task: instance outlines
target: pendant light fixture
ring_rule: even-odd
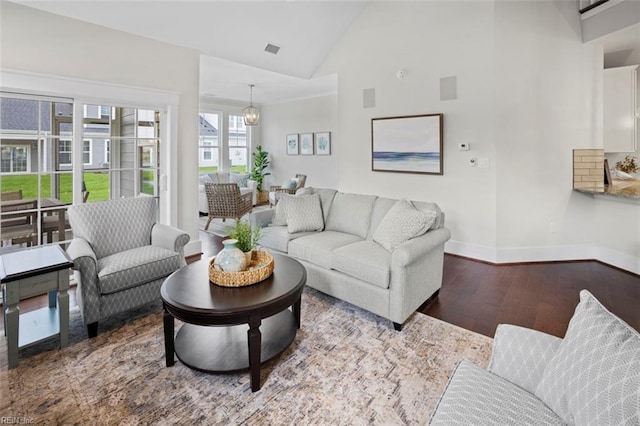
[[[250,84],[250,105],[243,109],[243,116],[244,122],[246,126],[250,126],[257,125],[259,121],[260,110],[252,105],[252,90],[254,86],[253,84]]]

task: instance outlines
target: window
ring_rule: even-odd
[[[86,166],[87,165],[91,164],[91,141],[89,140],[84,140],[83,143],[83,162]]]
[[[110,140],[105,140],[104,147],[105,145],[105,162],[104,162],[107,166],[110,162]]]
[[[243,173],[247,173],[247,134],[242,115],[229,115],[229,158],[232,171]]]
[[[58,151],[59,155],[59,164],[62,165],[67,166],[71,165],[71,144],[72,144],[71,140],[59,140],[59,147]]]
[[[220,156],[219,131],[221,118],[222,114],[216,113],[199,113],[199,120],[200,127],[199,134],[199,170],[200,174],[212,172],[219,170],[220,163],[219,160]]]
[[[0,171],[6,173],[29,172],[28,162],[29,154],[30,151],[28,146],[7,146],[3,145],[1,149]]]

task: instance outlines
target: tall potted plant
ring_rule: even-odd
[[[255,153],[252,153],[253,159],[253,166],[250,175],[250,179],[257,182],[258,200],[259,204],[265,202],[268,198],[268,194],[263,188],[264,177],[270,175],[270,173],[264,170],[269,166],[270,162],[268,158],[268,152],[263,150],[261,145],[257,145]]]

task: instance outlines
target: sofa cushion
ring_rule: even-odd
[[[270,226],[263,229],[263,234],[259,241],[260,244],[266,247],[287,253],[288,251],[288,246],[290,241],[303,236],[311,234],[311,232],[288,233],[287,226]]]
[[[288,255],[310,262],[327,269],[331,269],[331,264],[332,252],[337,248],[363,240],[357,236],[351,234],[325,230],[324,232],[316,233],[300,237],[290,241],[288,247]]]
[[[462,360],[458,365],[438,403],[435,411],[430,421],[432,425],[563,425],[562,420],[540,400],[532,394],[509,382],[481,368],[466,360]]]
[[[377,196],[354,194],[337,193],[333,199],[325,225],[326,230],[342,232],[357,235],[363,239],[366,238],[369,226],[372,209]]]
[[[567,332],[554,357],[550,360],[536,389],[536,395],[541,399],[569,424],[599,425],[606,424],[640,424],[640,334],[605,308],[587,290],[581,290],[580,301],[569,324]]]
[[[401,199],[386,214],[378,226],[372,237],[374,241],[378,243],[389,252],[393,252],[398,246],[407,241],[423,234],[432,226],[437,216],[436,212],[426,212],[416,209],[410,201],[406,199]]]
[[[379,245],[369,240],[365,240],[334,249],[331,260],[331,268],[361,280],[385,289],[389,288],[390,276],[391,254]]]
[[[248,180],[249,176],[248,174],[230,173],[229,178],[230,183],[235,183],[241,188],[247,188],[248,186]]]
[[[321,231],[324,227],[324,223],[319,195],[315,194],[309,195],[294,196],[289,198],[286,203],[286,220],[289,233],[316,231]]]
[[[167,276],[181,267],[179,253],[156,246],[149,245],[106,256],[98,260],[98,277],[101,294],[110,294],[140,285]]]

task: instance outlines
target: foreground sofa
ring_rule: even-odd
[[[438,292],[442,284],[444,244],[450,237],[450,231],[444,227],[444,216],[437,204],[429,202],[412,202],[367,195],[344,193],[331,189],[302,188],[295,196],[283,194],[275,209],[258,211],[251,214],[252,225],[265,227],[264,234],[259,243],[271,251],[287,254],[297,259],[305,266],[307,273],[307,285],[391,320],[397,330],[418,307]]]
[[[198,204],[199,212],[205,214],[209,211],[207,198],[204,183],[237,183],[240,189],[241,196],[247,193],[252,193],[252,205],[257,205],[257,182],[248,178],[248,175],[235,173],[225,172],[219,171],[221,172],[206,173],[199,175],[199,193]]]
[[[606,309],[587,290],[581,290],[579,302],[564,339],[529,329],[511,325],[499,325],[496,332],[490,366],[485,370],[465,360],[460,363],[451,378],[430,421],[432,425],[606,425],[640,425],[640,334]]]
[[[74,262],[74,275],[77,286],[76,297],[84,322],[87,326],[89,337],[96,337],[98,328],[98,321],[115,314],[159,299],[161,285],[166,277],[186,264],[183,250],[190,237],[183,231],[157,222],[157,200],[152,197],[136,197],[74,205],[67,210],[74,237],[66,251]]]

